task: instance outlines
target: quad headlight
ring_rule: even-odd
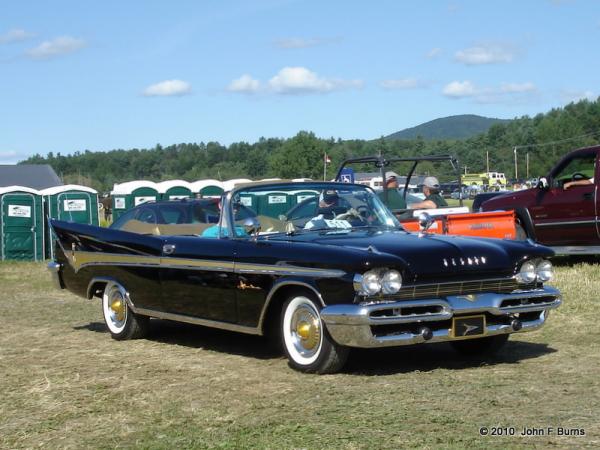
[[[552,280],[553,276],[553,268],[551,262],[547,260],[536,260],[532,261],[525,261],[516,276],[517,281],[522,284],[529,284],[536,281],[545,282]]]
[[[535,270],[537,266],[531,261],[526,261],[521,267],[518,274],[516,276],[518,282],[522,284],[528,284],[533,283],[536,279],[537,275]]]
[[[363,275],[358,274],[355,276],[354,281],[355,290],[364,295],[372,296],[379,293],[388,294],[394,294],[398,292],[402,285],[402,276],[398,271],[385,269],[376,269],[365,272]]]
[[[547,282],[552,280],[554,275],[552,263],[548,260],[540,260],[536,266],[536,272],[538,280],[543,282]]]
[[[394,270],[389,270],[384,272],[381,280],[382,288],[382,292],[385,294],[393,294],[397,293],[400,289],[402,285],[402,276],[398,271]]]

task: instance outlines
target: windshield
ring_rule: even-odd
[[[372,191],[364,186],[340,183],[296,183],[255,186],[240,189],[234,193],[231,204],[235,226],[236,235],[243,236],[250,219],[255,219],[260,225],[260,234],[279,233],[293,233],[309,231],[341,229],[348,230],[369,227],[398,227],[399,223],[395,217]]]

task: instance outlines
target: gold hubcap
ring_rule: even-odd
[[[125,310],[125,306],[123,300],[119,298],[113,300],[110,305],[111,310],[114,312],[116,320],[120,322],[124,320]]]
[[[320,338],[320,331],[317,319],[306,311],[303,311],[302,317],[298,320],[296,327],[296,333],[300,339],[300,343],[305,350],[312,350],[318,345]]]

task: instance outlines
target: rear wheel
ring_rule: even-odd
[[[451,342],[451,344],[456,351],[466,356],[477,356],[485,354],[493,354],[500,350],[505,345],[509,338],[509,334],[502,334],[500,335],[492,336],[474,339],[455,341]]]
[[[340,370],[347,360],[349,349],[335,343],[329,335],[322,322],[319,311],[320,309],[315,301],[304,293],[298,292],[290,296],[284,304],[281,316],[281,334],[285,353],[291,367],[302,372],[323,374],[336,372]]]
[[[102,301],[102,306],[104,319],[113,339],[120,340],[136,339],[144,337],[147,332],[149,320],[148,317],[134,314],[129,307],[127,303],[127,292],[123,286],[116,282],[108,282],[104,290]]]

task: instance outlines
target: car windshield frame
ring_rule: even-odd
[[[266,239],[270,236],[283,234],[292,235],[310,232],[323,231],[338,232],[342,230],[350,231],[360,229],[374,228],[391,229],[402,229],[401,223],[370,187],[359,184],[322,181],[312,182],[289,182],[264,184],[260,183],[240,185],[223,196],[223,209],[226,213],[220,216],[218,237],[247,240],[253,236],[245,233],[241,235],[236,230],[236,223],[234,215],[234,206],[239,200],[239,194],[243,192],[282,192],[287,190],[291,192],[296,191],[315,191],[322,192],[328,190],[359,192],[369,196],[374,212],[380,215],[380,223],[342,228],[331,227],[323,228],[298,229],[282,231],[259,233],[257,237]],[[222,230],[227,230],[226,234]]]

